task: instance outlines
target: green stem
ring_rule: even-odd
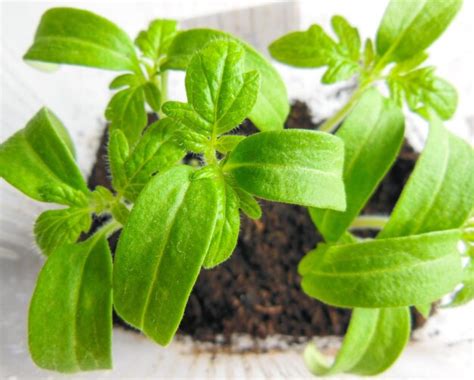
[[[366,216],[360,216],[356,218],[353,222],[350,227],[351,230],[358,229],[376,229],[380,230],[384,227],[387,222],[389,218],[385,216],[381,215],[370,215]]]
[[[360,86],[352,95],[348,102],[334,115],[328,119],[320,126],[319,130],[322,131],[331,133],[345,118],[354,107],[357,103],[363,94],[368,88],[372,84],[372,80],[370,82],[362,84]]]
[[[122,224],[117,221],[113,218],[109,221],[109,222],[103,225],[96,233],[97,234],[105,235],[107,238],[109,237],[115,232],[121,228],[122,228]]]

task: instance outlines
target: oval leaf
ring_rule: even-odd
[[[211,41],[217,39],[225,39],[236,41],[245,48],[244,71],[250,71],[255,70],[259,72],[261,80],[261,85],[255,105],[250,113],[249,117],[259,130],[267,130],[282,129],[285,121],[289,112],[289,106],[286,88],[282,79],[274,67],[258,52],[251,46],[224,32],[210,29],[194,29],[181,32],[175,37],[168,51],[168,58],[162,69],[185,70],[187,67],[193,55]]]
[[[28,332],[29,346],[32,358],[39,367],[62,372],[72,372],[101,369],[108,369],[112,367],[111,350],[112,326],[112,265],[111,254],[105,237],[97,236],[81,243],[62,246],[50,255],[39,275],[29,309]]]
[[[113,70],[125,70],[136,71],[140,70],[133,43],[123,30],[108,20],[89,11],[71,8],[53,8],[44,13],[36,32],[33,44],[24,56],[24,60],[80,65]]]
[[[327,242],[336,242],[350,225],[373,193],[393,163],[399,152],[404,136],[404,118],[397,106],[387,99],[383,98],[377,90],[373,89],[366,92],[352,111],[336,134],[344,143],[345,154],[344,173],[344,180],[347,197],[347,208],[345,212],[341,212],[329,210],[310,209],[311,217]]]
[[[49,109],[43,108],[28,122],[27,126],[16,133],[0,145],[0,176],[23,193],[36,200],[46,202],[54,202],[69,205],[84,204],[87,200],[88,188],[74,160],[68,141],[64,140],[65,130],[61,123]]]
[[[253,135],[240,142],[229,156],[224,169],[234,176],[239,186],[248,192],[264,199],[293,204],[341,210],[345,209],[345,200],[344,185],[342,180],[343,158],[343,145],[340,139],[327,133],[295,129],[289,130],[264,132]]]
[[[353,311],[350,324],[342,346],[333,365],[328,365],[327,360],[317,349],[314,345],[308,345],[304,353],[305,362],[312,373],[319,376],[348,372],[366,376],[378,374],[391,366],[399,356],[409,339],[411,328],[410,314],[408,308],[397,308],[369,309],[357,308]]]
[[[385,59],[389,62],[394,61],[398,62],[409,58],[424,50],[432,44],[444,31],[448,26],[461,7],[463,0],[423,0],[419,1],[401,0],[391,0],[385,12],[377,33],[376,44],[377,51],[380,56],[387,55]]]
[[[399,238],[379,239],[349,244],[324,245],[309,254],[300,262],[299,273],[303,276],[302,287],[307,294],[328,304],[343,307],[394,307],[415,305],[434,301],[453,290],[462,278],[461,258],[457,248],[460,235],[458,229]]]
[[[195,170],[188,166],[177,166],[153,178],[143,190],[138,198],[123,230],[117,248],[114,266],[114,303],[117,313],[127,322],[140,329],[148,336],[161,345],[166,345],[171,341],[182,318],[187,301],[209,248],[217,217],[217,193],[215,181],[212,177],[197,178]]]

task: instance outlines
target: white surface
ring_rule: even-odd
[[[40,14],[54,3],[17,2],[1,3],[1,58],[0,85],[1,93],[0,137],[1,141],[23,126],[41,106],[46,105],[55,111],[69,129],[78,148],[79,164],[84,174],[88,173],[104,122],[102,112],[110,94],[106,87],[115,73],[76,67],[64,67],[54,74],[41,73],[24,64],[20,57],[30,45]],[[0,377],[9,379],[54,378],[65,377],[35,368],[28,355],[26,333],[27,308],[37,274],[43,262],[34,245],[31,231],[34,217],[47,206],[29,200],[2,182],[0,186],[0,341]],[[114,370],[78,375],[70,378],[214,378],[218,377],[293,378],[310,377],[302,362],[301,347],[262,354],[196,353],[197,346],[189,342],[176,341],[165,350],[140,336],[116,328],[114,332]],[[383,378],[474,378],[472,321],[474,309],[472,305],[465,308],[441,311],[423,330],[418,332],[401,359]],[[262,46],[288,29],[299,29],[313,22],[329,25],[330,16],[335,13],[347,15],[350,21],[359,26],[364,37],[374,35],[385,1],[359,1],[356,8],[351,0],[327,1],[301,1],[302,12],[296,18],[293,7],[270,11],[267,7],[258,25],[251,19],[263,10],[251,11],[251,17],[242,10],[232,16],[216,17],[187,21],[188,26],[201,24],[232,30]],[[432,57],[442,75],[460,89],[461,102],[456,117],[449,125],[457,133],[472,141],[474,137],[473,126],[473,43],[461,42],[473,35],[472,16],[473,2],[466,1],[465,7],[450,30],[434,47]],[[135,2],[61,2],[56,4],[84,7],[110,18],[133,35],[153,17],[193,17],[249,5],[273,3],[269,1],[175,1]],[[317,120],[325,117],[339,107],[347,92],[337,95],[344,85],[324,87],[318,83],[321,70],[293,70],[277,64],[288,86],[290,97],[309,101]],[[182,73],[172,77],[172,97],[183,98]],[[333,354],[337,338],[318,341],[327,345],[327,351]],[[241,345],[247,340],[239,339]]]

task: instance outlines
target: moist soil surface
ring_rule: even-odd
[[[300,278],[297,272],[298,263],[305,254],[323,240],[313,224],[306,209],[298,206],[261,201],[263,215],[260,220],[252,220],[243,215],[241,221],[241,228],[237,246],[231,258],[212,270],[202,270],[190,297],[179,332],[200,341],[218,342],[230,343],[233,333],[246,333],[261,339],[276,334],[283,334],[298,340],[304,337],[345,334],[350,318],[350,310],[328,306],[304,294],[300,286]],[[397,160],[364,209],[362,214],[390,214],[414,166],[418,154],[405,142]],[[106,133],[104,133],[97,155],[97,160],[88,182],[91,189],[98,185],[111,187],[106,161]],[[306,104],[298,101],[293,104],[286,124],[287,128],[317,129]],[[235,133],[250,134],[257,131],[250,121],[246,121]],[[414,328],[422,325],[425,319],[412,309],[412,319]],[[113,252],[119,233],[116,233],[109,241]],[[115,315],[114,315],[114,323],[129,327]],[[364,236],[374,236],[375,231],[363,231]],[[104,221],[97,218],[94,224],[99,225]],[[149,122],[155,121],[157,117],[149,116]]]

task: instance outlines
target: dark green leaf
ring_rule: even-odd
[[[33,360],[39,367],[62,372],[73,372],[89,370],[108,369],[112,366],[111,350],[112,330],[112,257],[105,237],[96,235],[85,242],[62,246],[51,253],[39,275],[29,310],[28,333],[29,347]]]
[[[226,39],[239,42],[245,48],[244,67],[244,71],[256,70],[260,73],[261,84],[256,103],[249,116],[250,120],[261,130],[273,130],[283,128],[284,123],[288,114],[289,110],[286,88],[280,76],[273,66],[259,53],[255,49],[249,45],[224,32],[210,29],[192,29],[178,34],[174,39],[168,51],[168,59],[163,68],[166,69],[185,70],[187,67],[193,55],[211,41],[217,39]]]
[[[459,10],[462,4],[462,0],[423,0],[419,1],[403,0],[391,0],[386,10],[378,30],[376,42],[377,52],[387,62],[397,62],[408,59],[429,47],[445,30]]]
[[[44,254],[48,255],[62,245],[75,243],[82,232],[87,232],[91,224],[91,215],[87,209],[73,208],[56,210],[49,210],[41,213],[35,223],[34,230],[35,238],[38,245]]]
[[[366,92],[344,122],[341,128],[337,131],[336,136],[340,137],[344,143],[345,154],[344,173],[344,181],[347,197],[347,208],[345,212],[316,209],[310,209],[311,217],[326,240],[330,242],[336,242],[350,225],[373,193],[393,163],[399,152],[404,136],[404,117],[400,110],[390,101],[382,97],[377,90],[373,89]]]
[[[275,201],[308,206],[341,210],[345,210],[345,200],[344,185],[342,180],[343,160],[343,147],[342,140],[328,133],[293,129],[289,130],[261,132],[246,138],[231,152],[225,165],[224,169],[235,177],[238,185],[248,192],[262,198]]]
[[[152,178],[138,198],[122,232],[116,252],[114,267],[114,302],[117,313],[127,322],[140,329],[148,336],[160,344],[165,345],[170,342],[176,331],[183,315],[186,303],[209,248],[217,218],[217,190],[214,178],[207,176],[199,177],[193,168],[182,165],[170,169]]]
[[[126,70],[138,72],[140,70],[133,43],[124,31],[106,19],[88,11],[71,8],[52,8],[44,13],[36,32],[33,44],[23,58],[27,60],[80,65],[113,70]]]
[[[240,227],[239,198],[231,186],[224,181],[222,177],[216,181],[218,195],[217,210],[217,218],[211,243],[203,265],[207,269],[217,266],[229,258],[236,246]]]
[[[88,191],[87,186],[75,162],[70,145],[70,141],[64,140],[65,130],[62,124],[51,111],[43,108],[30,120],[25,128],[17,132],[0,146],[0,176],[12,185],[33,199],[45,202],[54,202],[74,206],[86,204]]]
[[[362,375],[374,375],[384,371],[396,360],[409,340],[411,327],[409,310],[404,308],[364,309],[358,308],[353,311],[350,324],[342,346],[333,364],[329,365],[327,360],[317,349],[314,345],[308,345],[304,354],[305,361],[311,372],[316,375],[333,375],[338,373],[347,372]]]
[[[407,306],[431,302],[448,293],[461,281],[462,275],[461,259],[457,246],[460,236],[460,230],[449,230],[405,237],[371,240],[348,244],[329,244],[309,253],[299,264],[299,273],[303,276],[302,287],[307,294],[331,305],[343,307],[392,307]]]

